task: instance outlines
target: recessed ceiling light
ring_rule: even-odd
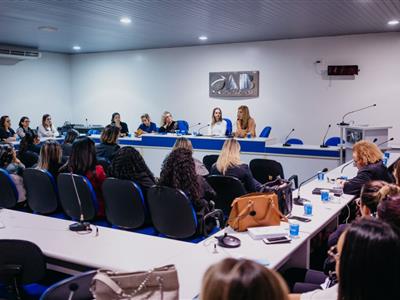
[[[54,32],[58,31],[58,28],[53,26],[40,26],[39,25],[38,30],[48,32]]]
[[[390,20],[387,24],[391,26],[394,26],[399,24],[399,21],[394,19],[395,20]]]
[[[76,45],[71,48],[76,51],[82,50],[80,49],[82,48],[78,45]]]
[[[130,24],[132,22],[130,18],[126,17],[122,17],[121,19],[120,17],[120,22],[124,24]]]
[[[199,36],[198,39],[202,41],[204,41],[208,40],[208,37],[203,35],[201,36]]]

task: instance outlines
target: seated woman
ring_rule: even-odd
[[[63,157],[69,157],[71,153],[72,149],[72,145],[76,138],[79,137],[79,133],[78,131],[74,129],[70,129],[67,133],[64,140],[62,146],[61,144],[62,149],[62,153]]]
[[[111,123],[111,125],[113,125],[119,128],[120,129],[120,133],[119,133],[121,137],[124,137],[128,135],[129,134],[129,130],[127,124],[121,121],[120,113],[116,112],[112,114]]]
[[[175,133],[175,131],[177,128],[177,122],[173,120],[172,114],[170,112],[166,111],[162,114],[161,123],[159,130],[160,133],[164,133],[169,132]]]
[[[382,200],[378,206],[377,210],[377,214],[379,219],[383,220],[392,226],[392,228],[396,230],[399,234],[400,232],[400,193],[395,194],[397,195],[390,195],[386,197]]]
[[[156,184],[154,176],[149,169],[140,153],[133,147],[127,146],[120,149],[116,152],[114,157],[108,170],[108,176],[120,179],[131,180],[138,184],[142,190],[145,199],[147,195],[147,190],[151,187]]]
[[[0,167],[6,170],[10,175],[17,189],[18,193],[18,203],[23,203],[26,199],[26,191],[24,187],[23,182],[22,174],[25,167],[17,157],[16,152],[12,145],[8,144],[0,144]]]
[[[253,118],[251,118],[248,107],[243,105],[238,108],[237,117],[236,127],[236,131],[234,134],[235,137],[245,138],[246,137],[250,134],[252,138],[256,137],[256,124]]]
[[[59,174],[59,170],[61,166],[62,156],[62,149],[60,145],[57,141],[53,140],[47,140],[42,146],[40,153],[39,161],[37,167],[39,169],[43,169],[49,171],[53,176],[55,180]]]
[[[209,128],[209,135],[218,136],[225,136],[226,134],[227,127],[227,123],[224,119],[223,121],[222,113],[221,109],[217,107],[213,109],[212,116],[211,125]]]
[[[189,198],[192,202],[194,208],[198,215],[204,216],[208,212],[210,211],[210,206],[209,201],[215,198],[215,192],[203,177],[196,175],[195,168],[195,164],[190,150],[182,148],[179,148],[172,151],[166,159],[163,164],[158,184],[161,185],[181,189]]]
[[[11,142],[16,141],[16,136],[15,132],[11,127],[11,121],[9,117],[10,116],[5,115],[0,118],[0,141]]]
[[[303,300],[312,299],[337,300],[338,299],[344,300],[361,299],[365,300],[386,299],[398,299],[398,290],[397,285],[400,279],[400,243],[399,236],[391,226],[381,220],[373,218],[364,218],[351,224],[349,228],[340,236],[337,246],[334,247],[328,252],[336,262],[336,272],[338,279],[338,284],[324,290],[317,290],[302,294],[293,294],[289,296],[291,300],[299,299]]]
[[[186,138],[180,137],[181,138],[177,138],[172,150],[174,150],[180,148],[184,148],[190,150],[193,154],[193,149],[191,141]],[[195,165],[196,174],[202,176],[207,176],[209,173],[207,169],[201,161],[195,158],[193,158]]]
[[[27,168],[31,168],[33,166],[38,162],[40,150],[42,148],[38,145],[40,144],[40,140],[36,132],[32,131],[32,133],[26,133],[24,137],[21,141],[19,150],[17,156],[21,161]]]
[[[97,196],[97,200],[99,205],[99,209],[97,215],[102,218],[105,214],[104,205],[104,200],[102,192],[102,185],[105,179],[106,179],[106,175],[102,166],[97,164],[95,145],[91,139],[87,137],[81,137],[76,139],[72,147],[72,151],[67,163],[60,168],[60,173],[65,172],[71,172],[75,174],[86,176],[91,183]]]
[[[141,120],[142,124],[140,124],[139,128],[138,126],[138,130],[140,130],[147,133],[157,132],[157,127],[155,123],[151,122],[150,116],[146,113],[141,116]]]
[[[382,161],[383,154],[377,146],[377,145],[371,142],[362,140],[356,143],[353,147],[353,158],[354,164],[358,170],[356,177],[342,183],[343,188],[343,192],[347,194],[358,195],[360,192],[362,186],[367,182],[373,180],[381,180],[385,181],[389,183],[393,183],[394,179]]]
[[[42,118],[42,122],[39,126],[38,129],[38,133],[39,137],[44,138],[54,138],[58,136],[59,134],[55,127],[53,126],[51,117],[49,114],[45,114]]]
[[[96,155],[109,161],[111,161],[115,154],[120,148],[120,147],[117,143],[118,138],[120,134],[120,128],[116,126],[112,125],[107,125],[103,131],[100,138],[100,144],[96,145]]]
[[[16,132],[18,136],[22,139],[25,135],[25,134],[30,133],[32,134],[33,132],[33,130],[29,127],[30,123],[30,121],[28,117],[24,116],[20,119],[19,126],[19,127]]]
[[[251,260],[243,259],[226,258],[208,268],[203,277],[200,299],[205,300],[229,300],[233,299],[242,300],[288,300],[288,291],[285,283],[279,274],[273,270],[265,267]]]
[[[222,149],[217,161],[212,167],[210,173],[212,175],[217,175],[232,176],[238,178],[243,184],[247,192],[253,192],[261,190],[261,185],[258,181],[254,179],[252,174],[247,164],[241,162],[240,157],[240,144],[234,139],[229,139],[225,141]]]

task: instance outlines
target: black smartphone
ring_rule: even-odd
[[[311,220],[311,219],[303,217],[297,216],[289,216],[288,219],[292,219],[297,220],[301,222],[310,222]]]
[[[269,244],[285,243],[289,243],[291,240],[291,238],[287,236],[279,236],[281,237],[264,238],[263,241],[264,243]]]

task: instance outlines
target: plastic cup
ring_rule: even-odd
[[[319,181],[323,181],[325,178],[325,173],[320,171],[319,173],[318,171],[317,177]]]
[[[299,227],[300,227],[299,223],[294,222],[290,222],[289,225],[289,231],[290,237],[294,238],[298,238],[299,236]]]
[[[307,201],[305,202],[304,203],[304,215],[306,216],[310,216],[312,215],[313,207],[311,202]]]
[[[390,157],[390,152],[385,152],[384,155],[384,157],[389,159]]]
[[[329,200],[330,194],[329,190],[321,190],[321,201],[324,202],[328,202]]]

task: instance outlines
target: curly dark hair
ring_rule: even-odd
[[[177,148],[171,152],[164,162],[162,168],[159,181],[159,184],[162,185],[180,189],[186,193],[194,201],[200,199],[200,187],[198,182],[196,173],[195,168],[195,164],[192,155],[192,151],[182,148]]]
[[[31,132],[27,132],[23,138],[22,139],[20,143],[19,153],[21,154],[29,150],[29,146],[34,145],[34,141],[38,138],[38,136],[37,132],[32,130]]]
[[[127,146],[119,149],[116,153],[108,169],[108,176],[117,178],[119,179],[132,180],[134,181],[138,179],[139,175],[144,173],[147,175],[155,182],[154,176],[149,169],[140,153],[133,147]]]
[[[13,158],[13,146],[9,144],[5,143],[1,144],[0,145],[0,168],[4,168],[6,167],[12,162]]]

